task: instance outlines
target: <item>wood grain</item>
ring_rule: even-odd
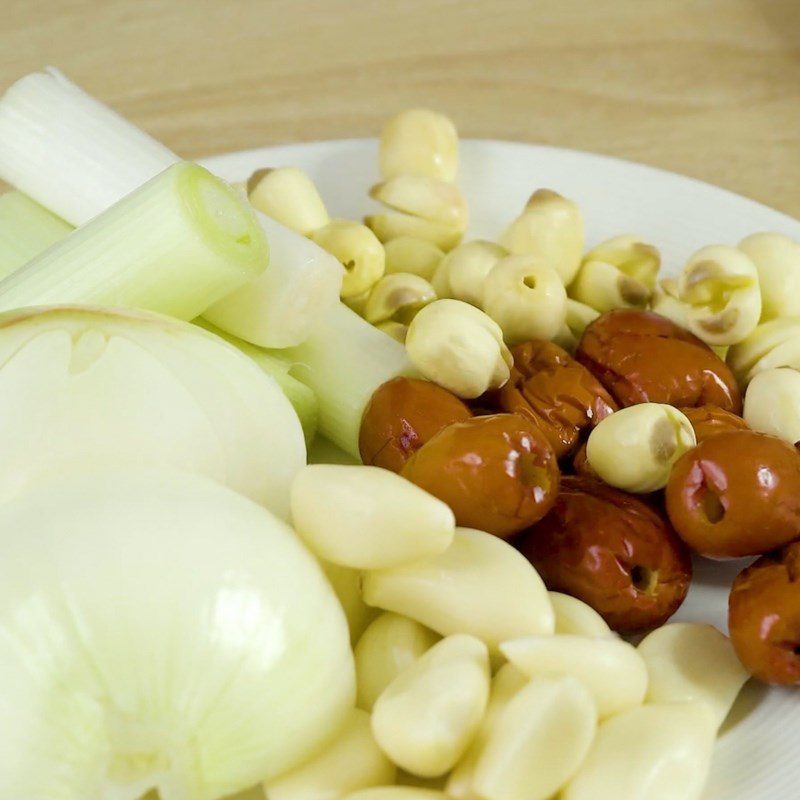
[[[800,217],[800,2],[796,0],[4,0],[0,36],[0,85],[5,86],[26,72],[52,63],[183,155],[191,157],[279,142],[375,134],[388,113],[410,105],[429,105],[453,116],[463,135],[542,142],[620,156],[701,178]]]

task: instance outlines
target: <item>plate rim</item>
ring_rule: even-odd
[[[800,216],[796,217],[734,190],[696,177],[647,163],[608,154],[574,148],[570,148],[521,140],[479,137],[463,137],[459,139],[459,144],[496,145],[527,150],[531,149],[553,154],[555,156],[584,158],[588,160],[604,162],[612,166],[636,169],[662,179],[666,178],[690,183],[700,188],[724,194],[730,199],[746,203],[780,216],[785,223],[800,225]],[[196,158],[197,162],[211,169],[215,162],[222,161],[232,157],[254,157],[266,151],[303,147],[314,147],[330,145],[375,145],[379,138],[374,137],[344,137],[282,142],[206,155]]]

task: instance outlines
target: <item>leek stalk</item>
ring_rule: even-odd
[[[0,278],[4,278],[45,250],[68,235],[73,227],[20,192],[13,191],[0,195]]]
[[[0,101],[0,176],[73,225],[82,225],[179,160],[178,156],[78,87],[53,68],[25,76],[8,89]],[[269,240],[272,253],[269,269],[212,311],[208,318],[216,325],[259,346],[280,348],[300,344],[325,312],[338,302],[344,270],[335,258],[300,235],[259,213],[258,220]]]
[[[322,435],[351,456],[359,458],[358,439],[362,416],[371,396],[381,384],[399,375],[413,374],[413,369],[403,346],[387,335],[366,323],[354,312],[342,304],[336,304],[302,345],[279,352],[282,357],[292,361],[291,374],[314,390],[319,400],[319,430]]]
[[[251,211],[233,189],[200,166],[185,162],[172,166],[0,282],[0,310],[50,304],[78,303],[143,308],[187,320],[195,318],[213,303],[259,274],[268,264],[268,245]]]
[[[0,99],[0,173],[7,182],[73,225],[82,225],[167,168],[181,160],[167,148],[83,91],[57,70],[51,68],[45,71],[29,74],[12,85]]]
[[[296,345],[304,341],[326,310],[338,303],[344,269],[337,259],[308,239],[256,211],[260,225],[267,236],[270,247],[270,267],[256,279],[224,298],[206,311],[204,315],[210,322],[242,339],[263,347],[280,348]]]
[[[216,335],[235,347],[252,360],[268,375],[274,379],[293,406],[302,425],[307,446],[313,441],[317,430],[319,411],[319,405],[316,395],[312,389],[291,375],[292,363],[281,356],[281,350],[273,353],[244,341],[215,327],[202,318],[194,321],[195,324]]]

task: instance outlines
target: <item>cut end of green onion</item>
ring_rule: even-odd
[[[185,162],[172,168],[178,172],[177,181],[188,212],[210,247],[216,249],[222,257],[226,257],[255,273],[262,271],[268,261],[269,253],[267,241],[252,209],[244,202],[235,189],[195,163]]]
[[[297,345],[306,340],[321,318],[332,308],[338,304],[344,269],[338,260],[310,240],[262,214],[256,213],[257,219],[269,242],[269,267],[259,277],[223,299],[207,310],[204,316],[219,328],[256,345],[269,348],[285,348]]]
[[[182,162],[167,169],[0,282],[0,310],[53,304],[86,304],[147,309],[185,320],[195,319],[217,301],[255,279],[266,267],[270,256],[267,240],[252,210],[229,185],[194,163]]]

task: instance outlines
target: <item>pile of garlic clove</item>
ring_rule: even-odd
[[[659,791],[659,797],[689,800],[701,798],[717,733],[747,677],[726,636],[707,624],[671,623],[648,634],[637,647],[614,634],[595,611],[574,597],[547,591],[533,567],[505,541],[480,531],[456,528],[444,505],[397,475],[375,467],[315,465],[298,474],[291,495],[296,530],[317,555],[356,575],[362,603],[349,599],[350,618],[359,628],[355,652],[358,705],[333,743],[305,765],[254,791],[253,800],[495,800],[631,800]],[[365,608],[377,613],[364,630]]]

